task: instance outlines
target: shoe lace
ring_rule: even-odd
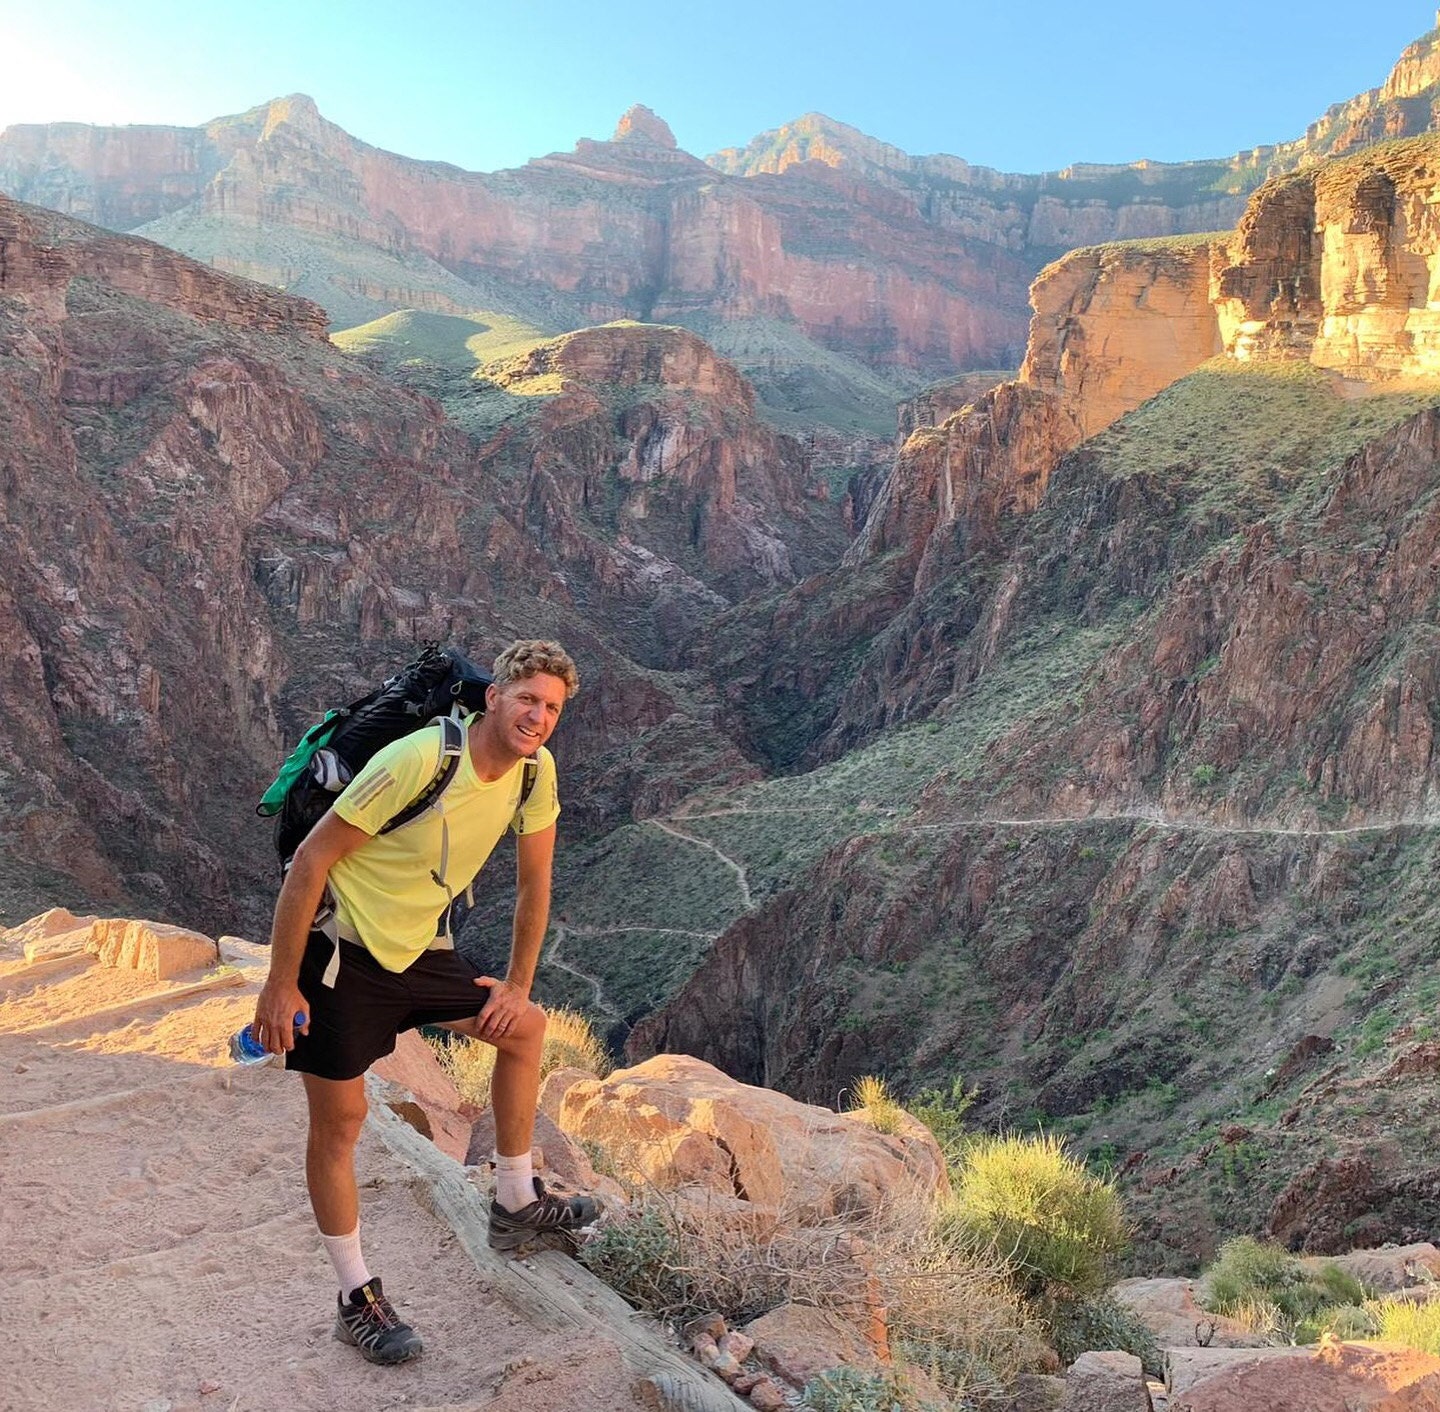
[[[383,1329],[398,1327],[400,1321],[387,1296],[381,1295],[364,1301],[359,1312],[362,1318],[369,1322],[376,1324]]]

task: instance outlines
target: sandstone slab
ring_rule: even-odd
[[[216,966],[221,959],[215,940],[198,932],[158,922],[118,919],[98,919],[92,924],[86,949],[96,954],[103,966],[135,970],[158,981]]]
[[[78,917],[66,908],[58,907],[49,909],[5,931],[3,937],[6,951],[21,954],[27,962],[32,962],[83,948],[91,926],[96,919],[92,916]]]
[[[1440,1359],[1399,1346],[1343,1344],[1329,1338],[1316,1347],[1239,1350],[1207,1349],[1167,1351],[1168,1412],[1249,1412],[1262,1408],[1280,1412],[1355,1412],[1372,1408],[1392,1412],[1433,1412],[1440,1407]]]

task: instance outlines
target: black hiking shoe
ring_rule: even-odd
[[[604,1205],[596,1198],[588,1196],[564,1197],[548,1192],[538,1177],[533,1180],[537,1199],[516,1212],[509,1211],[493,1199],[490,1205],[488,1243],[492,1249],[511,1252],[532,1241],[558,1246],[572,1253],[579,1247],[575,1235],[599,1217]]]
[[[374,1277],[353,1292],[348,1303],[341,1301],[339,1295],[334,1337],[356,1347],[369,1362],[385,1365],[399,1364],[415,1357],[423,1351],[423,1342],[419,1335],[397,1315],[389,1300],[384,1296],[380,1278]]]

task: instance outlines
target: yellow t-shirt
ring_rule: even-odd
[[[555,763],[547,748],[539,749],[537,779],[523,810],[518,810],[524,761],[494,782],[480,781],[465,749],[454,778],[438,804],[389,834],[377,832],[423,790],[439,768],[442,728],[433,724],[381,748],[340,795],[333,808],[340,817],[373,837],[333,866],[328,875],[341,934],[358,938],[385,969],[401,972],[435,940],[438,920],[451,899],[431,874],[441,866],[443,809],[448,854],[443,877],[452,894],[460,895],[486,861],[508,826],[518,833],[534,833],[549,827],[560,814]]]

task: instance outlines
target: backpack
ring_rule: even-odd
[[[306,732],[260,800],[255,812],[263,817],[275,816],[274,843],[284,874],[300,844],[328,810],[340,792],[380,748],[440,719],[444,736],[435,774],[421,792],[382,827],[382,834],[401,827],[437,803],[455,775],[466,744],[465,715],[485,712],[485,692],[494,679],[456,650],[427,641],[419,656],[368,694],[344,707],[332,709]],[[526,759],[519,807],[529,799],[538,771],[538,760]]]

